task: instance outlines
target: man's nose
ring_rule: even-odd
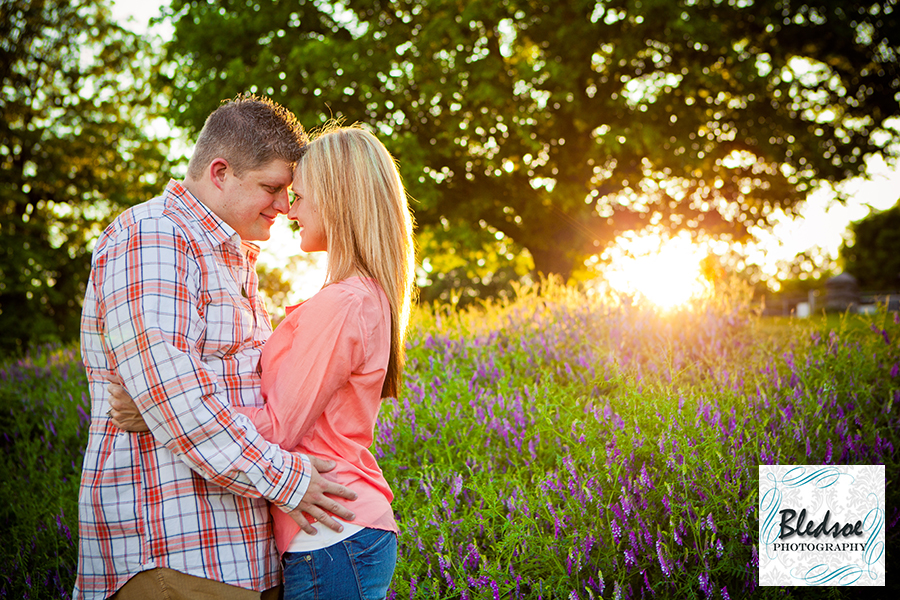
[[[273,203],[273,206],[279,214],[287,214],[290,209],[289,193],[287,189],[285,189],[277,195],[276,199]]]

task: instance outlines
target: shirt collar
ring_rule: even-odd
[[[259,253],[259,247],[251,242],[243,241],[234,229],[220,218],[198,199],[178,181],[171,178],[166,187],[166,198],[173,200],[196,221],[206,234],[211,238],[215,245],[221,245],[230,241],[243,250],[248,259],[255,261]]]

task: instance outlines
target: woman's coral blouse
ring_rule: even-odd
[[[374,427],[381,403],[381,394],[390,352],[390,307],[385,294],[375,280],[353,277],[327,286],[309,300],[287,310],[288,315],[267,341],[261,359],[261,390],[266,405],[262,408],[239,408],[235,410],[249,416],[263,437],[286,449],[336,461],[337,467],[322,476],[352,489],[360,496],[353,502],[338,499],[356,514],[355,524],[398,532],[390,504],[393,494],[369,449],[373,442]],[[273,514],[276,543],[280,552],[284,552],[300,528],[286,513],[274,507]]]

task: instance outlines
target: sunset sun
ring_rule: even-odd
[[[611,289],[620,294],[630,296],[637,302],[647,301],[664,310],[672,309],[708,292],[709,284],[702,275],[701,262],[706,254],[705,250],[692,243],[687,237],[662,238],[655,233],[626,240],[620,243],[620,250],[613,252],[610,266],[606,271],[606,280]]]

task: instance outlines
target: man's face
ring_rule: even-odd
[[[236,177],[230,169],[222,188],[223,194],[217,214],[237,232],[244,241],[261,241],[268,240],[270,236],[270,229],[278,214],[286,214],[289,209],[288,190],[292,180],[291,164],[281,160],[274,160],[258,169],[244,172],[241,177]]]

